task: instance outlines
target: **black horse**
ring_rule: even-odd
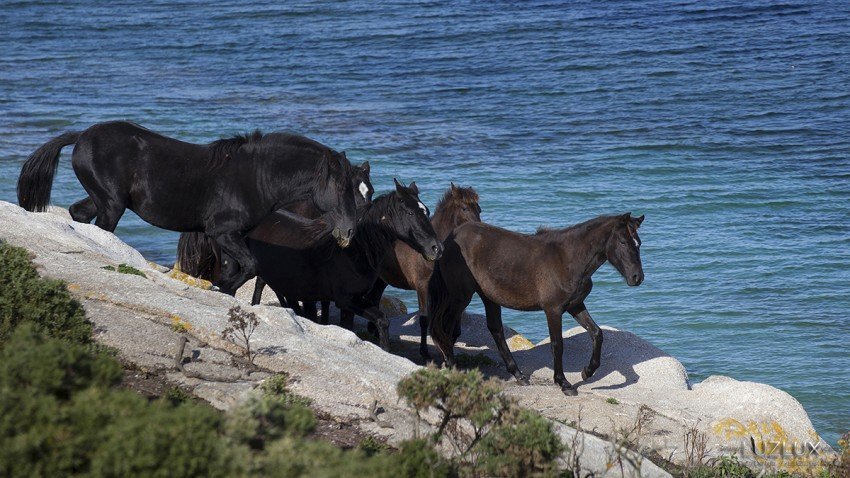
[[[242,236],[273,211],[286,204],[308,200],[325,213],[321,220],[292,224],[313,241],[331,233],[343,247],[351,241],[354,232],[356,213],[350,175],[351,166],[344,155],[305,137],[281,133],[255,134],[219,140],[206,145],[191,144],[166,137],[129,122],[109,122],[95,125],[82,132],[65,133],[41,146],[25,162],[17,186],[19,205],[30,211],[44,210],[48,203],[61,148],[75,143],[71,165],[89,197],[72,205],[69,210],[74,220],[87,223],[96,218],[95,224],[104,230],[113,231],[127,207],[153,225],[171,230],[203,232],[212,237],[233,261],[223,261],[222,277],[217,286],[229,295],[256,273],[256,264]]]
[[[349,248],[341,249],[331,242],[318,247],[305,248],[299,239],[288,234],[288,222],[307,220],[277,212],[267,218],[248,235],[248,244],[259,265],[259,274],[281,299],[285,296],[298,297],[306,301],[333,300],[341,310],[350,310],[378,326],[381,348],[389,348],[388,321],[376,305],[364,302],[364,296],[373,286],[378,276],[378,268],[385,255],[391,251],[394,241],[401,239],[429,260],[437,260],[442,253],[442,247],[418,198],[418,189],[414,182],[407,188],[396,182],[395,191],[379,196],[371,203],[360,209],[357,231]]]
[[[370,176],[370,166],[368,161],[352,168],[352,182],[355,192],[355,204],[359,208],[371,203],[374,192]],[[285,297],[286,306],[294,309],[298,314],[316,321],[317,317],[316,303],[312,301],[301,301],[302,305],[297,304],[301,298]],[[289,211],[308,219],[315,219],[321,216],[321,211],[317,210],[311,202],[302,202],[284,208]],[[255,305],[260,303],[265,283],[261,277],[257,277],[255,288],[252,299],[252,304]],[[322,323],[328,324],[329,300],[321,301],[322,313]]]
[[[584,301],[592,289],[591,275],[606,261],[610,261],[630,286],[638,286],[644,279],[639,249],[641,244],[637,230],[645,217],[632,218],[629,213],[617,216],[603,216],[563,229],[543,229],[532,235],[524,235],[479,222],[470,222],[457,227],[444,242],[446,252],[436,264],[429,284],[428,303],[432,325],[432,338],[442,353],[448,366],[454,366],[453,346],[458,337],[461,315],[476,292],[485,306],[487,326],[510,373],[523,385],[529,382],[517,366],[505,341],[501,316],[501,306],[524,311],[543,310],[546,314],[554,362],[554,380],[566,395],[576,395],[576,391],[566,379],[563,372],[562,313],[567,311],[586,329],[593,339],[593,354],[588,366],[582,370],[582,379],[590,378],[600,364],[602,332],[587,311]]]
[[[193,276],[213,282],[217,282],[220,278],[220,251],[216,244],[205,234],[196,232],[187,232],[180,235],[177,248],[177,263],[181,271]],[[355,203],[358,209],[371,202],[374,190],[370,177],[370,166],[368,161],[358,166],[353,166],[351,171],[352,185],[355,192]],[[288,211],[308,219],[318,219],[322,214],[311,201],[302,201],[286,205],[281,209],[281,213]],[[298,305],[299,298],[287,297],[281,299],[281,305],[291,308],[298,314],[315,321],[317,316],[315,303],[308,301],[303,303],[303,307]],[[257,277],[255,287],[253,305],[259,304],[265,284],[261,278]],[[322,301],[323,318],[325,324],[328,314],[328,301]]]

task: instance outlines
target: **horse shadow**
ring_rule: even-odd
[[[566,331],[563,335],[564,352],[563,361],[565,376],[575,386],[584,386],[594,390],[610,390],[626,388],[641,383],[642,377],[649,383],[653,381],[657,362],[651,363],[655,359],[671,356],[632,333],[602,326],[603,342],[600,366],[592,376],[586,380],[581,379],[581,372],[590,361],[593,345],[591,336],[579,326]],[[483,316],[465,313],[462,324],[462,332],[455,347],[455,354],[460,365],[466,368],[477,368],[487,376],[510,380],[514,379],[507,371]],[[533,344],[515,330],[505,327],[505,337],[514,358],[521,370],[530,377],[532,383],[551,384],[553,376],[553,360],[549,339]],[[419,337],[419,324],[415,317],[406,316],[393,321],[391,336],[395,338],[400,334],[409,337]],[[429,340],[429,349],[433,360],[437,363],[442,363],[442,356]],[[414,348],[405,348],[403,356],[413,352]],[[657,370],[658,374],[664,374],[666,370]],[[412,361],[420,362],[411,356]]]

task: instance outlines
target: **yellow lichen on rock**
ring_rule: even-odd
[[[817,473],[824,464],[815,449],[821,438],[815,433],[811,433],[813,440],[803,443],[790,439],[782,426],[776,421],[765,421],[761,422],[749,421],[745,424],[733,418],[724,418],[713,423],[711,428],[715,435],[727,441],[737,441],[749,448],[756,461],[768,467],[793,473],[807,474],[813,472]]]
[[[179,268],[175,266],[167,275],[169,277],[182,282],[188,285],[206,290],[210,290],[214,285],[209,281],[191,276],[179,270]]]
[[[171,322],[171,328],[176,332],[185,332],[189,331],[192,327],[190,323],[184,321],[179,315],[173,314],[170,316]]]
[[[530,340],[518,333],[507,339],[508,348],[512,351],[525,350],[529,350],[534,348],[534,344]]]

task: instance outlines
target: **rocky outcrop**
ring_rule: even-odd
[[[251,340],[258,353],[256,362],[269,372],[288,372],[295,380],[292,390],[311,399],[315,407],[324,414],[396,443],[415,434],[416,420],[409,408],[399,401],[395,387],[399,380],[418,368],[419,325],[410,313],[391,320],[392,355],[341,327],[317,325],[274,305],[249,306],[253,285],[247,285],[235,298],[187,284],[178,273],[170,276],[113,235],[91,225],[76,223],[58,213],[28,213],[14,205],[0,201],[0,238],[31,251],[41,274],[66,281],[70,290],[81,299],[96,327],[96,339],[119,350],[124,360],[143,370],[158,371],[222,410],[242,400],[269,373],[252,371],[240,364],[241,348],[222,338],[230,307],[238,306],[257,315],[261,323]],[[507,393],[553,420],[564,441],[580,452],[581,473],[599,476],[669,476],[645,456],[661,457],[682,464],[693,458],[702,439],[706,457],[737,454],[747,461],[791,468],[806,465],[805,457],[787,457],[778,461],[758,447],[775,440],[804,443],[818,439],[804,410],[790,395],[766,385],[714,377],[693,386],[680,362],[631,333],[605,327],[602,366],[591,380],[582,383],[579,372],[590,356],[590,341],[583,329],[575,328],[564,333],[567,378],[578,385],[578,397],[565,397],[551,382],[551,356],[548,343],[533,344],[514,331],[507,330],[510,345],[521,368],[533,378],[530,387],[506,381]],[[485,354],[493,363],[481,367],[486,374],[509,379],[481,317],[465,316],[458,352],[470,355]],[[184,371],[174,370],[174,356],[182,337],[187,337]],[[143,271],[145,277],[103,269],[123,263]],[[263,304],[276,302],[274,294],[267,290]],[[386,303],[395,314],[403,311],[398,304]],[[822,452],[828,448],[822,443],[816,446]],[[564,463],[576,463],[569,456]]]

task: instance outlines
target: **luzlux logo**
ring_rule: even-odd
[[[763,457],[787,457],[791,456],[795,457],[820,456],[820,451],[821,441],[813,442],[809,441],[803,442],[796,442],[761,440],[757,441],[755,437],[750,437],[751,450],[753,454]]]

